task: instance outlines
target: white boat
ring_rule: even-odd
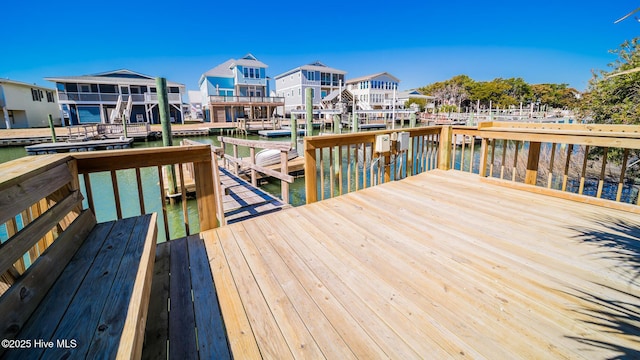
[[[280,162],[280,150],[274,149],[264,149],[255,154],[256,165],[264,167],[272,165],[279,164]],[[291,149],[288,153],[288,160],[291,160],[299,156],[295,149]]]

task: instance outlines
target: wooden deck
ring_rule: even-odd
[[[638,358],[640,345],[640,215],[492,185],[471,174],[452,171],[435,171],[301,207],[295,208],[200,233],[206,249],[233,358],[317,358],[340,359],[407,358],[570,359]]]

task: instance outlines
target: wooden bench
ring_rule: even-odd
[[[142,355],[142,359],[232,359],[218,300],[217,293],[204,243],[198,234],[185,238],[168,241],[157,245],[154,275],[152,286],[149,313],[154,315],[147,319],[145,342]]]
[[[48,155],[22,158],[9,163],[0,164],[0,224],[5,224],[10,238],[0,245],[0,272],[3,282],[0,287],[0,339],[6,340],[0,348],[0,357],[25,359],[36,358],[140,358],[150,294],[156,243],[156,213],[98,224],[91,210],[83,210],[75,159],[62,155]],[[29,222],[23,229],[15,225]]]

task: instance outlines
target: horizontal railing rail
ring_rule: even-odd
[[[103,102],[111,102],[116,103],[120,94],[116,93],[94,93],[72,92],[58,92],[58,100],[63,101],[90,102],[94,102],[98,101]],[[124,96],[130,96],[131,100],[135,103],[153,102],[157,102],[157,94],[148,92],[143,94],[122,94]],[[168,93],[169,102],[173,103],[182,101],[180,93]]]
[[[448,148],[450,143],[450,129],[437,127],[409,128],[408,129],[386,130],[346,134],[304,137],[306,203],[311,203],[328,198],[369,187],[433,169],[443,164],[448,164],[447,152],[442,152],[441,147]],[[441,139],[445,139],[444,144]]]

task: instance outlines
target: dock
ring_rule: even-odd
[[[633,358],[639,337],[636,315],[640,288],[634,273],[621,270],[637,267],[639,215],[492,185],[469,173],[437,170],[302,207],[295,208],[200,233],[197,238],[204,242],[211,269],[191,270],[193,279],[212,276],[220,304],[221,318],[211,318],[212,325],[223,320],[233,358],[354,358],[365,359],[460,358],[524,359],[537,358],[612,358],[623,353]],[[628,245],[628,251],[615,247],[615,243]]]
[[[291,129],[279,129],[275,130],[259,130],[258,133],[260,136],[269,138],[276,137],[283,137],[290,136],[291,134]],[[305,131],[304,129],[298,129],[297,131],[298,135],[304,135]]]
[[[93,140],[74,142],[39,143],[39,144],[26,146],[25,149],[28,155],[53,154],[56,153],[77,152],[102,150],[125,149],[130,148],[134,140],[133,138],[128,138],[126,139],[115,139]]]
[[[239,177],[234,175],[223,167],[219,167],[222,199],[222,204],[224,211],[224,218],[228,224],[277,211],[290,207],[290,205],[285,203],[281,200],[251,184]],[[196,189],[196,185],[193,168],[187,164],[184,168],[185,189],[189,195],[195,194]],[[168,182],[166,172],[163,170],[163,182],[165,185],[165,195],[168,191]],[[177,188],[181,189],[180,179],[177,175]]]
[[[304,144],[306,205],[281,210],[219,226],[223,208],[217,195],[234,192],[234,184],[221,191],[215,155],[240,166],[236,147],[260,148],[258,142],[239,139],[221,139],[234,150],[231,156],[202,143],[182,146],[29,156],[3,164],[0,180],[2,219],[11,237],[2,245],[4,273],[0,274],[0,305],[5,339],[64,339],[57,330],[69,328],[71,338],[84,329],[98,332],[79,349],[47,349],[62,359],[103,347],[104,335],[119,334],[135,347],[127,358],[168,359],[636,359],[640,353],[640,198],[629,155],[640,150],[640,126],[489,123],[476,128],[440,126],[306,137]],[[60,282],[57,273],[92,284],[104,271],[89,277],[71,255],[62,263],[51,260],[85,247],[76,228],[104,213],[93,195],[106,190],[115,204],[115,214],[98,223],[127,222],[133,217],[164,218],[165,231],[146,235],[144,244],[156,246],[155,262],[145,261],[145,287],[130,285],[138,276],[120,276],[120,270],[108,273],[116,280],[104,288],[134,289],[136,317],[126,311],[110,312],[127,299],[123,296],[101,307],[79,295],[80,309],[91,310],[95,324],[78,328],[76,312],[67,319],[70,326],[52,327],[38,315],[66,314],[48,302],[47,291],[31,291],[33,284]],[[164,205],[162,168],[176,164],[181,168],[194,167],[195,201],[182,201],[184,221],[166,222],[177,210]],[[409,132],[410,148],[393,143],[387,153],[374,152],[376,136]],[[480,151],[469,151],[454,145],[456,135],[481,137]],[[599,176],[598,190],[569,189],[568,182]],[[607,149],[622,146],[625,156],[618,169],[608,166]],[[33,349],[0,349],[0,358],[23,359]],[[125,251],[118,257],[103,256],[133,270],[134,252]],[[33,330],[50,329],[41,337],[17,332],[26,326]],[[111,178],[112,187],[90,179],[101,173]],[[591,157],[586,149],[604,148],[601,157]],[[291,144],[280,144],[281,157],[285,158]],[[583,167],[567,171],[575,157]],[[524,154],[523,168],[510,160]],[[525,143],[520,145],[497,147],[513,140]],[[552,156],[545,156],[546,144],[553,144]],[[250,169],[268,174],[272,171],[254,166]],[[128,237],[130,231],[123,231],[112,238]],[[127,182],[117,172],[129,170]],[[127,319],[137,319],[139,324],[126,325]],[[278,174],[287,185],[290,175]]]

